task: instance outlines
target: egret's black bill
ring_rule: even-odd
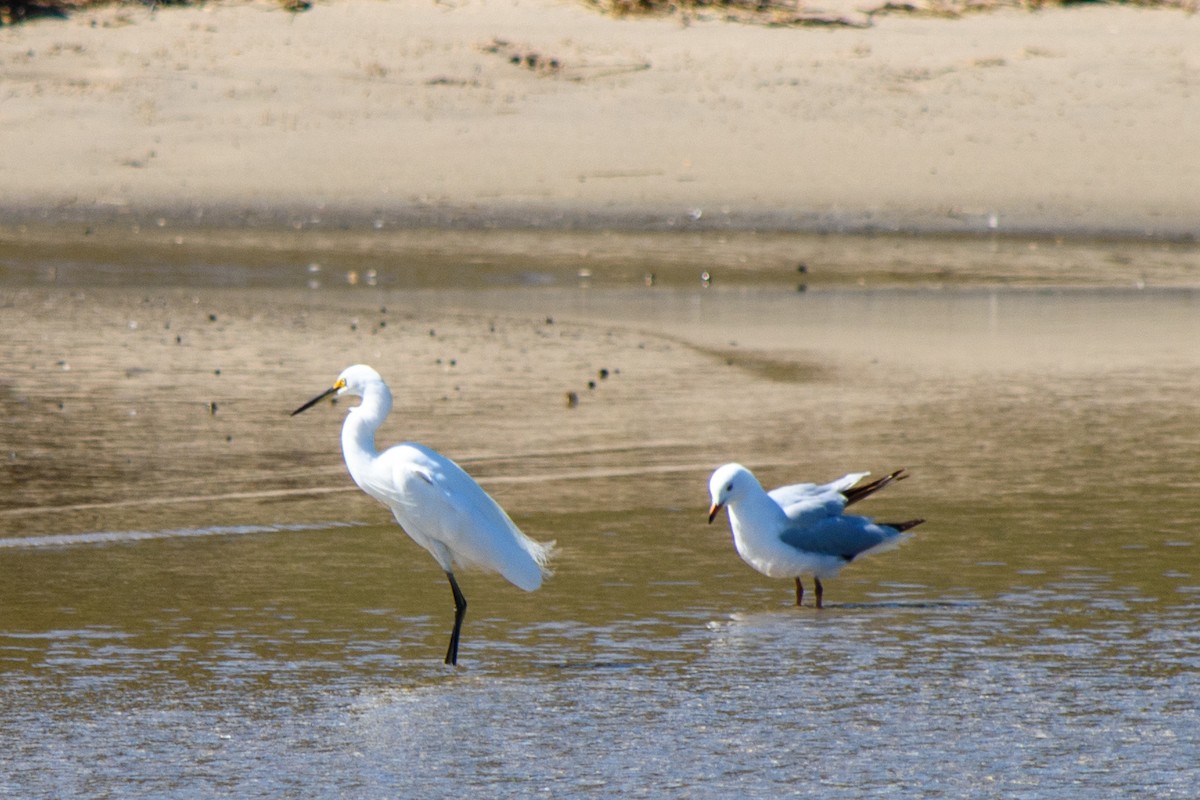
[[[307,410],[323,400],[337,393],[341,387],[334,386],[313,398],[292,412],[289,416],[294,416]]]

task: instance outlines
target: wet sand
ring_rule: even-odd
[[[827,252],[803,274],[791,265],[714,266],[728,242],[691,240],[693,260],[659,262],[652,286],[644,278],[655,262],[596,261],[565,255],[590,237],[558,239],[542,256],[461,260],[461,248],[423,274],[343,260],[363,240],[349,235],[337,246],[326,240],[322,260],[289,264],[275,250],[251,251],[276,265],[207,266],[235,262],[245,251],[199,245],[147,244],[143,269],[119,247],[95,264],[81,260],[107,251],[64,245],[55,260],[32,244],[30,267],[0,271],[0,317],[5,322],[2,426],[9,460],[0,515],[4,537],[114,530],[160,530],[202,525],[302,523],[381,514],[347,482],[337,449],[338,412],[289,419],[285,413],[323,388],[350,362],[375,365],[397,389],[397,414],[382,434],[386,440],[417,439],[453,454],[512,498],[544,496],[537,481],[557,480],[556,504],[593,506],[596,498],[571,493],[573,482],[629,473],[631,458],[651,474],[688,474],[699,485],[715,463],[756,452],[786,429],[802,440],[831,413],[837,429],[853,428],[896,400],[935,403],[938,375],[1002,376],[1021,371],[1064,376],[1186,372],[1195,359],[1196,322],[1185,272],[1194,250],[1153,246],[1044,244],[1066,268],[1077,260],[1110,265],[1075,286],[1045,282],[1031,269],[1027,281],[999,287],[984,267],[976,277],[914,281],[905,271],[931,252],[903,238],[856,249],[875,258],[822,275]],[[790,455],[771,445],[765,458],[833,473],[859,456],[878,466],[940,462],[936,449],[919,454],[902,447],[842,443]],[[996,244],[977,242],[942,260],[968,265]],[[1154,258],[1162,261],[1149,286],[1142,283]],[[781,243],[766,243],[762,257],[787,251]]]
[[[579,478],[628,473],[629,459],[698,481],[724,459],[745,458],[720,429],[722,409],[737,417],[745,386],[761,386],[744,432],[756,449],[775,432],[756,416],[766,407],[790,421],[799,397],[808,411],[870,417],[895,391],[909,400],[943,371],[975,375],[981,370],[1039,369],[1066,374],[1187,365],[1199,334],[1186,309],[1194,296],[1197,246],[1156,242],[725,233],[356,231],[218,229],[164,223],[160,225],[22,226],[8,230],[8,255],[0,264],[0,318],[5,326],[2,428],[9,461],[0,502],[0,532],[7,537],[219,526],[329,521],[378,511],[347,482],[337,452],[337,413],[290,420],[285,413],[320,390],[350,363],[370,362],[396,386],[398,413],[387,439],[412,438],[445,450],[516,498],[531,490],[525,482],[565,477],[555,503],[595,502],[568,489]],[[769,458],[835,473],[855,458],[844,443],[798,458],[772,450]],[[1005,298],[1044,297],[1041,311],[1015,323],[1004,319]],[[864,446],[862,459],[915,466],[914,453]],[[852,378],[860,372],[890,374],[862,386]],[[1162,319],[1143,313],[1162,302]]]
[[[535,0],[387,3],[345,0],[293,15],[265,3],[220,3],[185,9],[116,7],[0,30],[4,122],[0,132],[0,210],[11,220],[186,220],[203,224],[398,225],[695,229],[706,227],[963,232],[1025,231],[1192,237],[1200,230],[1200,154],[1197,148],[1200,17],[1179,11],[1103,6],[977,14],[960,18],[878,15],[869,28],[777,29],[708,19],[613,20],[576,3]],[[860,13],[832,4],[834,14]]]

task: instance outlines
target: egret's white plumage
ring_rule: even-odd
[[[907,537],[903,532],[923,522],[920,518],[899,523],[877,523],[866,517],[843,514],[846,507],[907,476],[901,469],[871,483],[860,483],[869,473],[852,473],[826,484],[798,484],[765,491],[751,471],[740,464],[726,464],[714,471],[709,484],[711,500],[709,519],[710,524],[722,508],[727,508],[736,550],[747,563],[768,577],[795,578],[798,605],[802,604],[803,592],[802,575],[813,575],[816,587],[817,607],[822,607],[823,588],[821,580],[831,578],[856,557],[893,548]]]
[[[539,543],[522,533],[504,511],[456,462],[420,444],[402,443],[379,453],[375,445],[375,433],[392,408],[392,396],[385,382],[373,368],[359,364],[345,369],[331,388],[291,413],[296,415],[332,394],[359,396],[362,402],[348,411],[342,430],[341,441],[345,462],[353,480],[365,492],[387,506],[406,533],[431,554],[446,573],[455,598],[456,618],[445,663],[456,664],[459,636],[466,603],[454,575],[455,566],[473,566],[495,571],[526,592],[538,589],[546,572],[552,545]]]

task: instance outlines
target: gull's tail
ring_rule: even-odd
[[[894,482],[908,478],[904,467],[884,477],[869,483],[854,486],[842,493],[845,498],[847,506],[866,498]]]

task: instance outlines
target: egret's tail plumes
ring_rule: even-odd
[[[533,591],[541,587],[542,578],[550,577],[550,558],[554,548],[554,542],[540,542],[527,535],[492,498],[485,494],[488,504],[494,512],[496,521],[508,529],[508,535],[491,537],[485,541],[470,542],[468,546],[455,549],[454,558],[460,564],[497,572],[518,589]]]
[[[528,593],[539,589],[544,579],[552,573],[548,566],[554,544],[538,542],[525,534],[504,514],[503,519],[506,529],[503,535],[497,535],[485,540],[471,541],[459,540],[456,547],[449,549],[436,539],[428,540],[412,530],[405,528],[412,537],[438,557],[439,549],[445,552],[444,561],[437,559],[448,572],[453,565],[464,568],[475,568],[498,573],[509,582]]]
[[[513,536],[505,543],[496,542],[497,550],[489,560],[480,560],[479,565],[488,568],[497,570],[508,581],[524,591],[531,592],[540,588],[542,581],[551,574],[549,563],[554,547],[555,542],[543,543],[535,540],[522,532],[505,512],[497,506]]]
[[[843,492],[847,506],[851,505],[866,498],[894,482],[908,478],[904,467],[884,477],[869,483],[852,487]]]
[[[549,577],[552,573],[549,563],[554,551],[556,542],[539,542],[527,536],[522,533],[520,541],[521,545],[532,558],[538,569],[536,580],[531,586],[516,584],[527,591],[532,591],[540,587],[542,579]]]

